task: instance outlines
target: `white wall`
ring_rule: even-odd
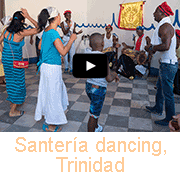
[[[37,16],[41,10],[45,7],[49,6],[53,6],[57,7],[61,14],[62,21],[64,20],[63,13],[66,9],[70,9],[73,13],[72,14],[72,20],[76,22],[80,26],[83,22],[86,26],[88,23],[93,24],[111,24],[112,22],[112,14],[115,13],[115,18],[116,24],[118,23],[119,9],[119,4],[124,3],[132,2],[136,2],[139,0],[114,0],[110,1],[98,0],[76,0],[78,1],[70,0],[66,1],[50,0],[33,0],[29,1],[19,0],[6,0],[6,15],[13,15],[14,12],[18,10],[22,7],[27,8],[29,13],[35,20]],[[163,2],[163,0],[146,0],[144,7],[144,27],[150,27],[152,23],[156,26],[158,24],[154,20],[153,13],[157,6]],[[130,45],[133,45],[132,38],[132,34],[135,34],[135,31],[131,31],[123,30],[117,28],[113,25],[114,31],[119,37],[119,42],[125,42]],[[180,9],[180,0],[167,0],[167,2],[171,7],[174,13],[176,9]],[[82,28],[85,34],[89,33],[98,32],[103,33],[106,31],[102,28]],[[31,57],[35,56],[35,49],[30,46],[27,47]],[[152,67],[159,67],[155,56],[152,63]],[[149,31],[145,31],[145,35],[152,36],[153,30]],[[82,35],[80,35],[76,41],[76,45],[78,44]],[[174,22],[174,16],[169,18]],[[179,28],[176,24],[176,28]],[[62,32],[59,33],[62,35]],[[79,30],[79,28],[76,29]]]

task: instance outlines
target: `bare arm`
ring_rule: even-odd
[[[32,46],[33,42],[33,36],[35,35],[31,35],[30,38],[30,43]]]
[[[4,38],[4,34],[5,30],[4,30],[1,35],[0,38],[0,52],[4,51],[3,50],[2,43]],[[2,63],[2,59],[0,59],[0,65]]]
[[[70,49],[72,44],[77,37],[76,34],[72,34],[68,43],[65,47],[62,42],[59,38],[54,41],[54,44],[59,53],[63,56],[65,56],[68,52]]]
[[[165,51],[169,50],[171,44],[171,40],[174,35],[174,30],[172,26],[168,23],[166,23],[162,25],[159,30],[159,36],[161,39],[162,43],[158,45],[153,46],[153,51],[162,51],[160,52]]]
[[[63,32],[64,36],[65,35],[69,32],[70,27],[69,26],[67,30],[65,30],[63,21],[61,24],[61,28]]]
[[[74,27],[73,33],[75,33],[77,35],[81,34],[83,32],[82,29],[80,31],[76,32],[75,27],[76,29],[76,24],[75,22]]]
[[[2,45],[0,43],[0,53],[2,53],[3,49]],[[2,63],[2,59],[0,57],[0,65]]]
[[[21,7],[22,15],[26,18],[37,28],[38,28],[38,24],[37,21],[36,21],[32,18],[31,18],[26,9],[22,8]]]
[[[112,82],[115,78],[116,82],[119,81],[119,78],[116,72],[110,70],[109,65],[107,60],[107,63],[108,67],[107,72],[106,81],[108,82]]]
[[[37,28],[32,28],[34,29],[23,30],[23,32],[20,32],[20,35],[24,37],[27,36],[29,36],[37,34],[39,31],[39,29]]]
[[[0,51],[2,54],[3,49],[2,44],[0,44]]]
[[[20,35],[24,37],[26,36],[30,36],[38,33],[39,31],[38,27],[38,23],[32,18],[31,18],[26,9],[22,8],[21,7],[22,15],[30,21],[36,28],[31,29],[27,30],[23,30],[23,32],[20,32]]]
[[[117,40],[115,36],[113,34],[113,47],[115,47],[117,42]]]
[[[118,43],[118,38],[116,38],[113,34],[113,47],[117,48],[116,49],[122,46],[121,45],[121,44]]]
[[[125,48],[133,49],[135,47],[133,46],[128,46],[124,41],[122,44],[124,47]]]

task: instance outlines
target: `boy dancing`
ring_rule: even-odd
[[[90,105],[90,117],[88,123],[88,132],[101,132],[103,131],[103,127],[98,124],[98,119],[100,115],[100,113],[102,109],[106,93],[107,90],[106,90],[108,82],[112,82],[114,79],[116,82],[119,81],[119,78],[116,72],[111,72],[111,71],[108,66],[108,75],[104,78],[95,78],[87,79],[86,86],[86,92],[91,102]],[[92,53],[97,54],[102,53],[104,45],[104,39],[102,35],[98,33],[95,33],[90,36],[90,46],[92,49],[92,51],[88,51],[88,53]]]

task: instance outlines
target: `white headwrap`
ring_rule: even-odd
[[[59,12],[58,11],[55,7],[48,7],[46,8],[50,16],[48,19],[54,18],[54,17],[58,16]]]
[[[6,25],[10,25],[11,20],[10,22],[11,16],[6,16],[2,18],[1,21],[3,22],[4,26]]]

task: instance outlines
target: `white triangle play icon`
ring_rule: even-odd
[[[93,64],[87,61],[86,62],[86,71],[87,71],[95,67],[96,65]]]

